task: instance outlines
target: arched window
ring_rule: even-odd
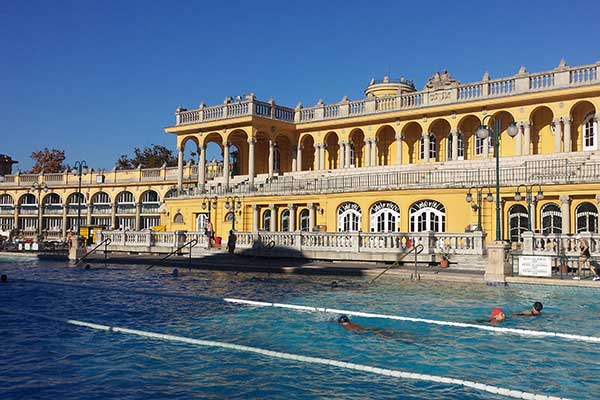
[[[281,232],[285,232],[289,231],[289,209],[288,211],[287,209],[282,212],[280,222],[280,230]]]
[[[14,204],[13,197],[8,194],[3,194],[1,195],[0,196],[0,206],[13,206]]]
[[[522,239],[522,233],[528,230],[528,216],[527,209],[522,205],[518,204],[512,206],[509,210],[509,218],[510,242],[520,242]]]
[[[434,133],[430,133],[429,136],[429,159],[433,161],[436,157],[436,137]],[[423,161],[425,158],[425,152],[424,154],[425,141],[423,136],[421,136],[420,143],[420,157]]]
[[[67,205],[76,206],[80,204],[85,207],[86,201],[85,197],[82,193],[76,192],[68,196],[67,201]]]
[[[479,136],[475,135],[475,154],[476,156],[483,155],[484,153],[484,146],[486,139],[478,137]]]
[[[106,205],[106,204],[110,205],[111,203],[110,197],[108,193],[102,192],[98,192],[92,196],[92,201],[90,202],[94,205],[100,205],[98,204]]]
[[[413,204],[409,209],[410,217],[410,228],[411,232],[424,232],[428,231],[439,232],[445,232],[445,207],[439,202],[432,200],[422,200]]]
[[[560,208],[557,204],[550,203],[543,206],[541,211],[542,229],[542,234],[546,235],[553,234],[558,234],[562,233],[562,216]]]
[[[359,205],[355,203],[351,202],[346,202],[339,206],[338,211],[338,232],[356,232],[360,231],[361,223],[361,209]]]
[[[149,190],[145,192],[144,192],[141,197],[141,202],[142,204],[147,203],[159,203],[160,201],[159,196],[157,192],[153,190]]]
[[[585,119],[582,127],[583,139],[583,151],[590,151],[597,150],[598,146],[598,137],[597,139],[598,124],[597,120],[594,114],[590,113]]]
[[[458,145],[457,150],[458,148],[458,160],[464,160],[464,136],[462,132],[458,132],[457,139]]]
[[[184,219],[182,214],[180,213],[176,213],[174,217],[173,222],[177,224],[182,224],[184,223]]]
[[[133,193],[127,191],[123,191],[118,194],[116,198],[117,209],[116,211],[117,213],[134,214],[136,210]]]
[[[300,230],[303,231],[309,231],[309,210],[307,209],[303,209],[300,213]]]
[[[271,222],[271,212],[268,208],[267,210],[265,210],[262,216],[262,229],[265,230],[270,230]]]
[[[597,232],[598,222],[598,212],[596,207],[592,203],[588,202],[584,202],[577,207],[576,212],[576,227],[577,233],[582,232],[591,232],[593,233]]]
[[[173,188],[172,187],[165,195],[165,199],[175,198],[177,195],[177,189]]]
[[[44,197],[43,202],[44,206],[60,206],[61,204],[61,198],[58,194],[54,193],[50,193]]]
[[[23,195],[20,199],[19,204],[22,206],[36,206],[37,204],[37,200],[36,196],[30,193]]]
[[[400,212],[399,208],[395,203],[387,201],[380,201],[373,205],[370,210],[370,232],[398,232],[399,228],[399,224]]]

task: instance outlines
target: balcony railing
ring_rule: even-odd
[[[599,63],[581,66],[569,67],[564,64],[553,70],[536,73],[521,72],[510,77],[456,85],[452,87],[443,87],[439,89],[431,89],[398,95],[349,101],[345,100],[334,104],[318,104],[314,107],[293,109],[259,101],[252,96],[247,97],[244,101],[209,107],[203,107],[193,110],[178,110],[176,117],[176,126],[248,116],[259,116],[287,122],[300,123],[337,119],[362,115],[398,111],[444,104],[458,103],[559,89],[600,83],[598,77]]]

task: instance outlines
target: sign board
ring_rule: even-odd
[[[551,265],[552,257],[546,256],[519,256],[519,275],[522,276],[550,277],[551,277]]]

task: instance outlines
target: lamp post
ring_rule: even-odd
[[[482,198],[483,192],[485,188],[481,187],[471,187],[468,191],[466,198],[466,202],[471,204],[471,207],[475,210],[477,210],[477,231],[482,231],[481,220]],[[488,192],[486,196],[486,201],[493,202],[493,196],[489,187]],[[477,196],[476,202],[474,202],[472,191],[474,189]]]
[[[211,208],[216,209],[217,205],[217,196],[215,196],[211,198],[209,197],[204,197],[201,204],[202,208],[203,209],[207,209],[208,206],[208,221],[210,221],[211,217]]]
[[[236,206],[239,209],[241,209],[241,199],[237,196],[228,196],[224,205],[227,210],[231,207],[232,211],[232,230],[236,231],[235,230]]]
[[[542,200],[544,196],[540,184],[535,185],[537,184],[529,185],[522,184],[517,187],[517,190],[514,197],[515,201],[522,201],[522,196],[520,192],[522,186],[525,190],[525,198],[527,203],[528,221],[528,229],[530,232],[532,227],[531,208],[531,204],[533,201],[533,195],[534,187],[537,186],[538,188],[538,192],[535,196],[535,199],[538,201]]]
[[[501,202],[500,195],[500,189],[499,148],[501,124],[501,118],[497,117],[493,117],[494,123],[494,127],[486,126],[486,119],[492,118],[492,114],[483,118],[481,126],[478,129],[476,134],[478,138],[485,139],[489,137],[493,137],[495,150],[496,164],[496,241],[501,241],[501,219],[500,206]],[[515,137],[518,133],[518,128],[514,120],[508,125],[507,132],[510,137]]]
[[[74,168],[77,172],[78,178],[78,201],[77,224],[77,236],[80,237],[81,213],[81,202],[82,192],[81,194],[82,175],[87,174],[88,170],[87,164],[85,160],[81,160],[74,163]]]
[[[34,182],[31,187],[31,191],[33,192],[37,191],[37,199],[38,217],[37,215],[38,221],[38,227],[37,231],[38,241],[41,237],[42,225],[41,210],[42,206],[41,201],[41,193],[42,191],[46,193],[49,190],[47,184],[44,182]]]

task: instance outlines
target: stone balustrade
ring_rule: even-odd
[[[258,116],[297,124],[378,113],[382,113],[427,107],[440,104],[449,104],[524,94],[600,83],[598,76],[599,63],[589,65],[570,67],[562,63],[556,69],[537,73],[528,73],[523,70],[511,77],[490,80],[487,76],[482,81],[435,89],[426,89],[422,91],[401,94],[396,96],[374,97],[353,101],[344,100],[335,104],[324,104],[320,102],[315,107],[293,109],[276,105],[273,101],[265,102],[257,101],[252,94],[242,101],[236,102],[228,101],[222,105],[207,107],[203,105],[198,109],[190,110],[178,109],[176,116],[176,126],[248,116]]]
[[[553,234],[545,235],[528,231],[522,234],[523,243],[522,244],[522,250],[523,254],[545,255],[555,255],[580,256],[580,243],[577,235],[588,243],[590,252],[593,256],[600,256],[600,234],[588,232],[582,232],[578,235],[572,234]]]

